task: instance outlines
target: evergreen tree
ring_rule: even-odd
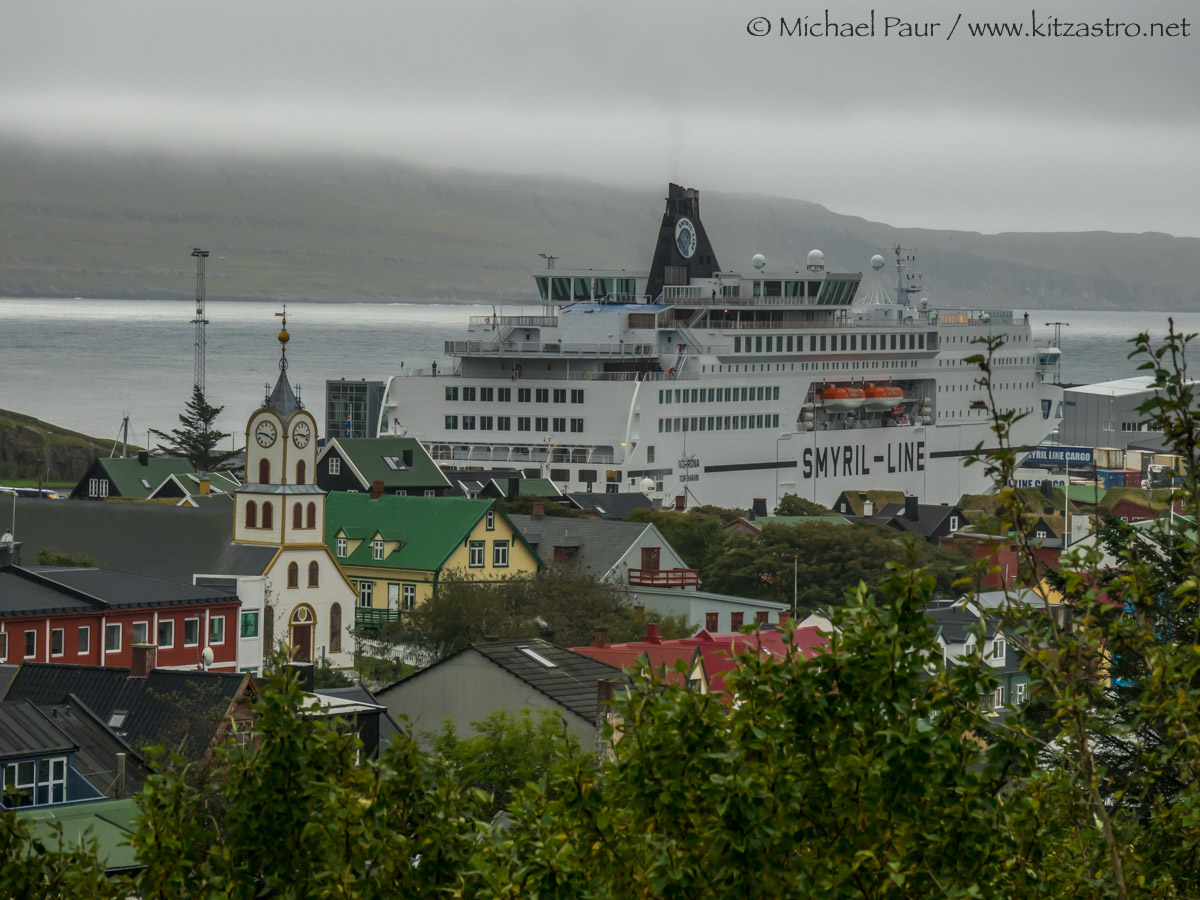
[[[235,455],[236,451],[224,451],[216,449],[229,435],[218,430],[214,423],[225,407],[214,407],[208,403],[202,390],[196,385],[183,413],[179,415],[180,427],[168,433],[156,430],[150,432],[168,443],[158,444],[160,449],[173,456],[186,457],[198,471],[211,471],[220,467]]]

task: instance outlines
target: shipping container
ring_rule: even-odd
[[[1094,456],[1095,464],[1098,469],[1121,469],[1125,467],[1125,451],[1122,449],[1097,447],[1094,452]]]

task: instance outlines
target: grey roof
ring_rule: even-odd
[[[110,730],[78,698],[72,697],[69,702],[38,708],[40,712],[75,743],[77,750],[74,761],[74,768],[97,789],[111,798],[116,800],[117,754],[122,753],[126,755],[124,788],[123,795],[127,796],[139,791],[142,784],[150,774],[150,770],[132,747]]]
[[[876,514],[875,518],[907,532],[927,537],[935,532],[951,515],[958,516],[961,524],[966,524],[966,520],[958,506],[937,504],[917,504],[918,519],[914,520],[907,517],[905,503],[889,503]]]
[[[969,633],[975,633],[981,618],[976,612],[956,607],[926,609],[926,615],[931,618],[949,642],[956,643],[964,643]],[[984,638],[990,640],[996,633],[997,620],[989,616],[982,619],[985,623]]]
[[[213,602],[228,602],[236,598],[235,594],[220,588],[208,586],[195,586],[188,582],[171,581],[96,568],[35,566],[31,567],[8,566],[0,569],[0,617],[36,613],[87,611],[110,608],[167,606]]]
[[[261,493],[307,495],[319,495],[327,493],[326,491],[315,484],[270,484],[246,482],[234,489],[234,493]]]
[[[227,504],[185,508],[154,503],[61,501],[57,502],[17,498],[16,537],[23,542],[22,558],[32,564],[39,548],[51,548],[71,554],[88,556],[99,567],[177,581],[189,581],[195,573],[246,575],[262,575],[277,552],[273,547],[232,544],[233,512]]]
[[[183,749],[196,758],[202,757],[215,736],[217,727],[244,686],[252,683],[248,675],[196,671],[152,670],[146,678],[131,678],[127,668],[24,663],[9,687],[5,700],[27,700],[37,706],[52,706],[76,698],[106,724],[117,710],[129,713],[118,731],[129,745],[139,750],[157,745]]]
[[[596,722],[598,710],[598,682],[603,679],[622,680],[621,670],[570,650],[539,639],[492,642],[474,645],[472,649],[572,712],[590,722]],[[528,649],[550,662],[554,666],[546,666],[524,651]]]
[[[652,509],[653,505],[649,498],[640,493],[626,492],[612,494],[606,493],[577,492],[565,494],[576,508],[592,511],[604,519],[624,519],[632,512],[639,509]]]
[[[543,517],[537,520],[527,515],[510,515],[509,519],[541,557],[548,562],[553,560],[554,546],[578,547],[578,551],[572,561],[572,566],[582,573],[604,577],[650,526],[646,523],[557,517]]]
[[[1067,390],[1073,393],[1084,394],[1092,394],[1108,397],[1127,396],[1154,392],[1154,378],[1150,376],[1133,376],[1128,378],[1084,385],[1071,386]]]
[[[16,702],[1,702],[0,707],[0,760],[72,752],[76,750],[76,745],[67,735],[57,728],[36,709],[28,704]]]
[[[289,383],[286,372],[287,368],[286,356],[282,356],[280,362],[280,374],[275,386],[265,399],[262,408],[273,410],[285,420],[294,412],[304,407]]]
[[[12,679],[19,668],[19,664],[0,664],[0,699],[4,696]]]

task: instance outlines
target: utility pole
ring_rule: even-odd
[[[192,322],[195,329],[195,346],[194,385],[203,394],[205,390],[205,363],[206,347],[205,326],[209,323],[205,316],[205,261],[210,252],[196,247],[190,254],[196,259],[196,315]]]

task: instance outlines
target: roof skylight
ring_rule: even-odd
[[[557,665],[532,649],[530,647],[517,647],[523,653],[546,668],[555,668]]]

